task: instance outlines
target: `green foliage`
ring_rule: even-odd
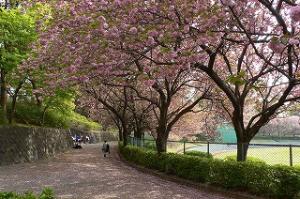
[[[279,183],[276,184],[275,187],[276,185],[275,191],[276,189],[276,195],[278,195],[280,199],[281,198],[293,198],[295,193],[299,193],[300,187],[300,170],[287,166],[281,165],[278,165],[274,166],[274,173],[275,179],[279,179]]]
[[[96,130],[100,129],[100,127],[99,123],[94,122],[88,118],[73,111],[72,111],[68,113],[70,114],[64,115],[65,118],[67,115],[68,122],[67,120],[68,127],[77,127],[88,130]]]
[[[209,154],[205,152],[197,151],[189,151],[185,152],[185,155],[195,156],[205,158],[213,158],[212,154]]]
[[[49,188],[45,188],[39,196],[36,195],[31,192],[23,193],[25,194],[20,194],[12,192],[0,192],[0,199],[52,199],[56,198],[54,196],[53,190]]]
[[[42,192],[39,197],[39,199],[54,199],[54,195],[53,190],[49,188],[45,188]]]
[[[43,109],[35,104],[30,102],[26,102],[22,101],[23,102],[18,103],[15,117],[15,122],[21,124],[31,125],[38,126],[43,126],[57,128],[65,128],[76,127],[88,130],[96,130],[100,128],[99,124],[90,120],[84,116],[81,115],[71,110],[67,111],[58,109],[49,109],[46,113],[43,122],[42,119],[43,113]],[[1,125],[1,120],[0,123]]]
[[[201,158],[194,156],[186,156],[178,154],[168,154],[167,156],[165,172],[169,174],[177,175],[177,176],[197,182],[206,182],[208,178],[209,174],[208,170],[209,172],[210,159],[206,158]]]
[[[42,105],[38,106],[33,99],[27,98],[20,98],[16,106],[15,123],[22,124],[38,126],[43,126],[57,128],[78,128],[88,130],[97,130],[101,127],[99,124],[90,120],[84,116],[79,114],[74,111],[75,107],[74,100],[74,93],[70,91],[64,91],[58,90],[54,96],[46,97],[43,101]],[[8,104],[8,112],[11,112],[11,106],[12,105]],[[0,125],[4,123],[0,121]]]
[[[11,9],[9,10],[1,9],[0,14],[0,68],[8,72],[12,70],[18,66],[22,60],[26,58],[31,49],[29,44],[36,40],[37,36],[35,26],[35,22],[33,18],[25,13],[24,13],[17,9]]]
[[[242,70],[242,72],[241,70],[238,74],[229,76],[226,81],[229,83],[236,85],[241,85],[245,84],[245,79],[244,81],[246,74],[246,72]]]
[[[155,140],[151,141],[153,140],[145,140],[143,144],[143,147],[149,150],[157,151],[156,150],[156,145]]]
[[[244,180],[241,176],[243,176],[243,169],[242,164],[232,161],[227,161],[227,162],[220,160],[215,159],[211,164],[210,171],[209,182],[212,184],[224,187],[225,188],[237,188],[239,189],[245,185]]]
[[[5,113],[4,113],[2,108],[0,106],[0,124],[6,124],[7,122],[5,118]]]
[[[229,158],[228,160],[224,160],[186,155],[174,154],[170,153],[158,154],[154,151],[151,151],[135,147],[129,146],[124,147],[120,145],[120,151],[124,158],[129,161],[148,168],[158,170],[170,174],[197,182],[208,183],[228,189],[247,191],[254,194],[279,199],[286,198],[288,199],[297,198],[300,191],[300,169],[281,165],[273,166],[268,165],[263,162],[255,160],[254,161],[238,162]]]
[[[257,162],[266,163],[266,162],[260,159],[255,157],[251,157],[247,156],[247,160],[245,161],[252,162]],[[235,155],[229,155],[231,156],[227,156],[225,159],[225,160],[230,161],[237,161],[237,156]]]

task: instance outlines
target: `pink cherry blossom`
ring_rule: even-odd
[[[129,31],[129,33],[134,35],[138,33],[138,31],[136,27],[131,27]]]
[[[299,43],[299,39],[295,38],[290,38],[289,40],[289,44],[294,45],[298,45]]]
[[[235,4],[234,0],[221,0],[222,3],[226,6],[234,6]]]
[[[300,7],[298,4],[297,6],[291,7],[290,10],[290,15],[293,21],[294,20],[295,22],[299,22],[300,20]]]
[[[73,65],[69,67],[69,69],[68,67],[66,71],[69,73],[72,73],[76,71],[76,67]]]

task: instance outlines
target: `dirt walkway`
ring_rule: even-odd
[[[188,187],[164,180],[158,177],[142,173],[126,165],[118,159],[115,147],[113,148],[111,156],[107,158],[102,157],[99,145],[89,145],[80,150],[73,150],[47,161],[39,161],[35,163],[14,165],[10,166],[0,167],[0,191],[12,191],[23,192],[27,190],[31,190],[35,192],[40,192],[43,187],[52,187],[55,191],[57,198],[77,198],[81,199],[85,198],[94,199],[109,199],[107,198],[133,199],[137,198],[144,199],[171,199],[183,198],[186,199],[229,199],[229,198]]]

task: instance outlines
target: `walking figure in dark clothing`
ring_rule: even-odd
[[[102,147],[102,151],[104,155],[104,157],[106,157],[108,153],[109,155],[110,153],[110,147],[106,140],[105,139],[103,146]]]

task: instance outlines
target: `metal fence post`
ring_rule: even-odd
[[[208,140],[207,145],[207,156],[209,156],[210,152],[210,144]]]
[[[293,166],[293,156],[292,149],[292,145],[289,145],[290,161],[290,166]]]
[[[186,141],[184,141],[183,145],[184,143],[184,147],[183,152],[185,155],[186,151]]]

